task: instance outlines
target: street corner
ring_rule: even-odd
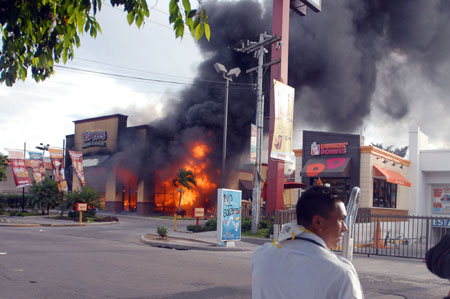
[[[217,251],[252,251],[248,248],[234,247],[222,247],[215,243],[199,240],[185,238],[173,237],[167,237],[163,239],[160,236],[152,234],[145,234],[140,237],[140,242],[155,247],[166,248],[170,249],[183,250],[194,250]]]

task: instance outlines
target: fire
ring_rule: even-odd
[[[182,191],[181,209],[185,210],[187,215],[191,214],[192,208],[197,207],[204,207],[210,203],[215,194],[214,192],[217,188],[217,184],[213,182],[211,178],[215,174],[211,169],[211,163],[207,156],[212,152],[212,148],[205,143],[197,141],[187,145],[188,151],[188,155],[184,157],[177,163],[173,163],[166,169],[157,172],[155,180],[155,198],[156,210],[165,214],[176,212],[179,206],[180,192],[180,187],[175,187],[172,182],[174,177],[176,177],[179,168],[193,172],[197,186],[192,186],[191,190],[183,186]],[[168,175],[165,177],[161,177],[163,173]]]

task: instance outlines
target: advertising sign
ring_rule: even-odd
[[[194,217],[196,217],[203,218],[204,216],[204,208],[195,208],[194,213]]]
[[[274,159],[289,161],[291,158],[292,147],[293,125],[294,99],[295,89],[276,80],[274,80],[274,96],[275,109],[274,130],[271,150],[270,157]]]
[[[218,231],[217,236],[219,241],[236,241],[241,239],[241,203],[242,191],[238,190],[224,189],[218,189],[218,199],[217,212],[218,210],[217,225]]]
[[[251,126],[251,130],[250,149],[250,162],[254,164],[255,162],[256,164],[256,156],[257,138],[257,127],[256,125],[252,123]]]
[[[13,175],[16,187],[24,187],[32,184],[25,161],[24,156],[24,152],[22,151],[8,150],[11,168]]]
[[[72,151],[70,150],[68,151],[72,161],[73,168],[77,176],[80,181],[82,187],[84,187],[86,185],[84,173],[83,168],[83,161],[82,152],[80,151]]]
[[[75,211],[77,211],[86,212],[88,207],[87,203],[76,203],[75,206]]]
[[[59,191],[67,192],[68,189],[66,180],[65,179],[64,170],[63,157],[64,159],[63,151],[62,149],[52,148],[48,148],[49,154],[50,152],[50,157],[54,171],[55,177],[58,184]]]
[[[43,154],[39,152],[28,152],[29,154],[32,171],[33,178],[36,183],[39,183],[43,181],[45,177],[45,169],[43,157]]]
[[[448,214],[450,214],[450,185],[444,185],[440,186],[434,186],[432,187],[432,191],[433,213]]]
[[[432,219],[432,227],[446,228],[450,228],[450,219]]]

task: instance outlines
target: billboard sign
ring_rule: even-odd
[[[218,201],[217,210],[218,214],[217,221],[217,237],[219,241],[236,241],[241,239],[241,206],[242,190],[218,189]]]
[[[251,130],[250,149],[250,162],[253,164],[257,163],[256,162],[256,156],[257,138],[257,127],[256,125],[252,123],[251,126]]]
[[[291,159],[292,148],[293,126],[294,103],[295,89],[274,79],[275,111],[274,128],[272,144],[270,154],[270,158],[286,161],[290,161]]]
[[[16,187],[20,188],[23,187],[28,186],[32,184],[28,171],[24,157],[25,156],[23,151],[9,150],[8,150],[11,168],[13,175]]]
[[[450,185],[441,185],[439,186],[432,186],[432,196],[433,210],[432,208],[433,213],[446,214],[450,214]]]

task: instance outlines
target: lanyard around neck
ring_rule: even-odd
[[[309,242],[310,242],[319,246],[323,248],[327,249],[324,245],[314,240],[307,238],[296,236],[295,239],[303,240]]]

